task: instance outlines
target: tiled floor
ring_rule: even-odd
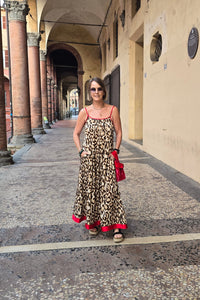
[[[0,168],[0,197],[1,201],[0,220],[0,300],[9,299],[53,299],[87,300],[160,299],[200,299],[200,185],[138,149],[124,142],[121,148],[120,159],[125,165],[127,179],[119,183],[121,194],[125,207],[129,226],[125,234],[126,240],[121,244],[117,245],[112,242],[112,233],[101,233],[95,238],[89,236],[83,224],[75,224],[71,218],[73,202],[75,197],[79,165],[79,158],[72,139],[72,134],[75,120],[58,121],[52,129],[48,129],[46,135],[36,136],[37,143],[23,148],[14,155],[15,164]]]

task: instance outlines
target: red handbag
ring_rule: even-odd
[[[124,170],[124,164],[120,163],[117,152],[115,151],[113,151],[112,154],[114,156],[115,160],[114,160],[116,175],[116,179],[117,181],[121,181],[125,179],[126,179],[125,173]]]

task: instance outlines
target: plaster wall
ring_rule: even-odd
[[[106,49],[106,70],[103,68],[101,68],[101,76],[103,79],[106,75],[111,74],[114,69],[120,64],[120,113],[123,133],[123,137],[127,137],[128,127],[128,110],[129,86],[129,63],[128,59],[129,53],[128,27],[126,23],[123,29],[119,16],[124,8],[122,1],[114,0],[109,12],[106,22],[108,26],[103,30],[100,41],[102,46],[105,42],[107,46]],[[119,37],[118,46],[118,56],[114,58],[114,49],[113,24],[116,17],[118,20],[118,39]],[[108,43],[109,38],[110,40],[110,48],[109,50]]]
[[[194,59],[189,58],[187,50],[188,37],[191,29],[194,25],[200,32],[200,8],[198,0],[179,0],[175,1],[155,0],[151,0],[145,18],[144,34],[145,40],[144,63],[144,149],[149,153],[199,182],[200,182],[200,141],[199,137],[200,127],[199,116],[200,106],[199,95],[200,57],[200,50],[199,48]],[[158,31],[162,35],[163,47],[159,61],[154,63],[150,59],[150,47],[152,36]]]
[[[141,1],[141,7],[134,17],[132,17],[132,1],[128,1],[114,0],[110,9],[106,22],[108,26],[107,28],[103,30],[101,38],[101,46],[110,39],[110,50],[107,45],[107,55],[106,59],[107,63],[106,70],[102,69],[102,78],[109,74],[120,64],[120,114],[122,125],[123,135],[123,139],[127,141],[131,139],[141,139],[143,134],[143,121],[142,119],[138,128],[137,117],[136,111],[140,110],[140,118],[142,118],[143,88],[143,83],[137,78],[137,66],[138,62],[143,65],[143,50],[138,52],[139,56],[137,55],[138,47],[136,43],[141,36],[143,36],[143,30],[144,14],[146,7],[146,1]],[[114,59],[113,53],[114,51],[113,46],[114,44],[113,23],[117,15],[118,21],[118,57]],[[125,24],[123,28],[120,16],[123,10],[125,10]],[[143,68],[141,67],[139,73],[143,72]],[[140,102],[136,101],[140,98]],[[139,94],[136,93],[140,90]]]

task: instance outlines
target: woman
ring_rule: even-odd
[[[99,78],[94,78],[90,80],[89,89],[93,104],[85,108],[80,111],[73,135],[74,141],[79,153],[81,160],[78,185],[72,219],[78,223],[86,219],[86,227],[91,235],[97,235],[100,229],[105,232],[113,229],[113,238],[114,242],[121,242],[123,239],[123,235],[120,229],[127,229],[125,213],[121,200],[115,173],[114,158],[112,154],[113,151],[119,152],[122,136],[121,123],[118,109],[114,106],[105,103],[106,95],[105,87],[103,81]],[[80,136],[83,127],[85,128],[85,139],[81,148]],[[115,130],[116,138],[115,148],[113,149],[113,136]]]

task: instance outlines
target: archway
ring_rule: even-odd
[[[78,102],[79,111],[83,106],[83,73],[84,75],[82,60],[80,55],[76,49],[69,45],[61,43],[57,43],[49,46],[48,49],[47,55],[53,62],[54,67],[56,72],[58,89],[59,89],[59,96],[62,100],[60,104],[60,110],[65,109],[64,106],[66,107],[66,111],[68,106],[67,100],[68,91],[72,90],[73,88],[78,90],[79,97]],[[65,117],[65,113],[61,114],[61,118]],[[62,103],[66,102],[66,104]]]

